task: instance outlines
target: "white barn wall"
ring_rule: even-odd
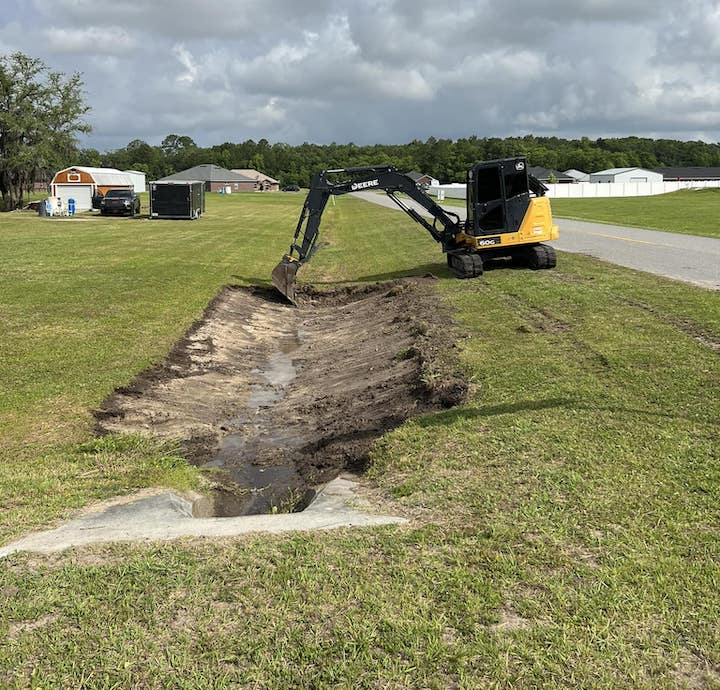
[[[142,172],[131,170],[122,171],[130,178],[134,188],[135,193],[141,193],[147,191],[146,182],[146,174]]]

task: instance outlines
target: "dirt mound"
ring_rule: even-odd
[[[197,464],[216,469],[219,484],[210,514],[233,515],[302,508],[313,495],[313,488],[348,468],[362,469],[373,439],[413,416],[463,401],[468,387],[454,367],[452,351],[457,335],[447,309],[426,280],[413,280],[322,293],[305,289],[299,298],[300,308],[288,307],[273,292],[256,289],[225,288],[209,305],[204,315],[179,342],[162,365],[145,372],[107,399],[96,416],[100,433],[149,433],[181,440],[189,457]]]

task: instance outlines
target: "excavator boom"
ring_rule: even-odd
[[[457,215],[444,209],[418,188],[413,179],[390,166],[325,170],[314,176],[298,222],[290,249],[271,273],[272,282],[276,289],[290,301],[296,304],[295,280],[299,268],[311,258],[316,250],[321,218],[330,195],[341,195],[358,191],[378,189],[386,192],[400,208],[429,232],[437,242],[448,243],[464,226]],[[399,191],[408,195],[429,211],[436,221],[432,224],[396,196]],[[329,175],[338,181],[330,182]],[[441,224],[442,228],[437,228],[437,222]]]

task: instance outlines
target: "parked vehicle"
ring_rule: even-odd
[[[300,187],[297,185],[287,185],[283,187],[281,191],[286,192],[296,192],[300,191]]]
[[[100,202],[100,210],[102,215],[111,214],[126,214],[132,216],[140,213],[141,206],[139,197],[132,189],[110,189],[105,194],[103,198]]]

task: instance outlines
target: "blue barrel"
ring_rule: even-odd
[[[75,215],[75,199],[73,198],[69,198],[68,201],[68,213],[71,217]]]

